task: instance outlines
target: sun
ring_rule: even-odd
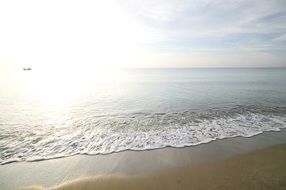
[[[29,3],[23,4],[16,14],[20,17],[9,17],[10,23],[14,23],[13,26],[8,25],[13,33],[5,33],[5,39],[1,43],[12,57],[14,62],[25,67],[26,65],[46,69],[54,69],[66,71],[73,69],[87,68],[89,70],[108,68],[112,68],[133,67],[147,57],[142,43],[148,42],[152,36],[152,32],[128,13],[115,1],[91,1],[85,3],[66,1],[60,1],[55,8],[52,3],[38,2],[31,3],[37,5],[38,9],[32,9]]]

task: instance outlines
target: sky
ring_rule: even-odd
[[[286,66],[286,0],[116,0],[81,1],[69,0],[51,0],[47,1],[37,0],[0,0],[0,69],[29,67],[46,69],[51,68],[66,69],[89,68],[87,69],[133,67],[137,68],[148,67],[264,67],[281,67]]]

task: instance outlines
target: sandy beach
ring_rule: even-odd
[[[219,184],[223,183],[223,180],[228,179],[229,173],[234,169],[224,170],[224,168],[229,168],[228,164],[232,167],[243,168],[251,173],[249,178],[246,175],[246,180],[250,180],[252,175],[256,176],[252,172],[260,167],[268,166],[270,170],[277,170],[278,178],[269,179],[269,184],[281,177],[285,179],[285,170],[279,170],[286,166],[285,159],[285,145],[279,146],[256,152],[253,151],[264,149],[274,145],[286,143],[286,129],[279,132],[267,132],[250,138],[240,137],[218,140],[207,144],[203,144],[196,146],[181,148],[168,148],[145,151],[127,151],[105,155],[96,155],[92,156],[84,155],[78,155],[70,157],[34,162],[25,162],[13,163],[0,166],[0,185],[1,189],[15,189],[21,187],[29,187],[35,185],[45,187],[54,187],[58,185],[72,180],[76,180],[69,185],[59,186],[62,188],[66,188],[70,189],[73,184],[79,184],[88,189],[87,185],[96,186],[99,181],[110,184],[110,188],[112,189],[111,181],[115,180],[115,184],[120,184],[124,190],[125,185],[132,182],[134,189],[144,187],[139,184],[150,184],[155,183],[154,179],[169,181],[165,185],[172,189],[174,181],[169,179],[183,179],[184,183],[187,182],[182,188],[186,188],[190,182],[188,176],[192,176],[193,180],[200,181],[199,178],[203,181],[197,183],[196,188],[201,188],[200,184],[205,186],[203,176],[207,174],[213,180],[212,176],[216,176],[215,173],[222,173]],[[240,173],[234,172],[232,178],[238,177],[245,171],[241,169]],[[262,175],[272,175],[272,173],[262,169]],[[261,165],[255,165],[257,159],[266,157],[259,164]],[[232,182],[232,185],[237,185],[242,181]],[[154,186],[155,190],[160,187]],[[159,182],[157,185],[164,184]],[[168,188],[164,186],[160,188]]]
[[[242,155],[236,156],[226,160],[213,163],[193,165],[183,169],[140,176],[102,176],[82,178],[59,185],[51,189],[58,190],[89,190],[94,189],[111,190],[115,189],[124,190],[132,190],[136,189],[141,190],[148,189],[152,190],[163,189],[234,189],[273,189],[280,190],[285,189],[286,185],[286,144],[274,146]],[[35,187],[25,188],[27,190],[44,189],[44,188],[33,186]]]

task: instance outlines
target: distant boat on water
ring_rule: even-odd
[[[28,71],[32,70],[32,68],[28,67],[24,67],[23,69],[24,71]]]

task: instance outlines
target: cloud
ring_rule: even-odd
[[[202,38],[206,39],[215,38],[224,38],[228,41],[231,36],[242,34],[241,39],[245,38],[249,39],[250,36],[257,41],[260,40],[262,35],[276,35],[277,38],[282,33],[286,33],[286,1],[278,0],[271,1],[265,0],[195,0],[191,1],[187,0],[176,1],[172,0],[154,0],[136,1],[124,1],[123,6],[140,21],[151,27],[155,28],[162,33],[166,35],[165,41],[184,41],[193,38]],[[263,39],[261,43],[271,41],[271,39]]]
[[[278,37],[273,39],[273,41],[279,41],[286,42],[286,34],[282,34],[284,35],[278,36]]]
[[[286,49],[285,43],[286,23],[286,1],[282,0],[194,0],[132,0],[121,2],[122,7],[140,22],[157,31],[164,36],[154,41],[148,46],[162,53],[160,55],[173,55],[173,59],[169,56],[166,59],[173,61],[167,61],[170,67],[170,62],[179,62],[183,62],[183,67],[189,64],[196,65],[228,65],[232,63],[236,66],[240,64],[239,60],[243,60],[244,67],[248,64],[257,66],[276,65],[286,65],[285,61],[286,59],[285,55]],[[193,53],[199,53],[195,56],[187,56]],[[191,64],[189,60],[194,60]]]
[[[124,0],[78,1],[59,0],[41,1],[34,0],[22,1],[12,0],[10,1],[0,1],[0,49],[3,49],[11,55],[16,62],[29,63],[43,63],[43,65],[63,63],[64,67],[72,63],[88,62],[92,64],[118,64],[125,63],[129,66],[139,63],[143,65],[158,62],[167,62],[161,55],[173,55],[173,65],[177,64],[174,58],[186,59],[183,63],[188,63],[189,56],[180,56],[194,52],[199,54],[194,58],[200,63],[205,64],[212,60],[225,60],[218,58],[214,59],[210,58],[215,54],[220,57],[230,53],[236,53],[242,57],[253,57],[248,52],[254,55],[267,55],[271,61],[279,54],[280,64],[286,49],[285,43],[286,25],[286,1],[282,0],[157,0]],[[259,58],[250,60],[263,61]]]

